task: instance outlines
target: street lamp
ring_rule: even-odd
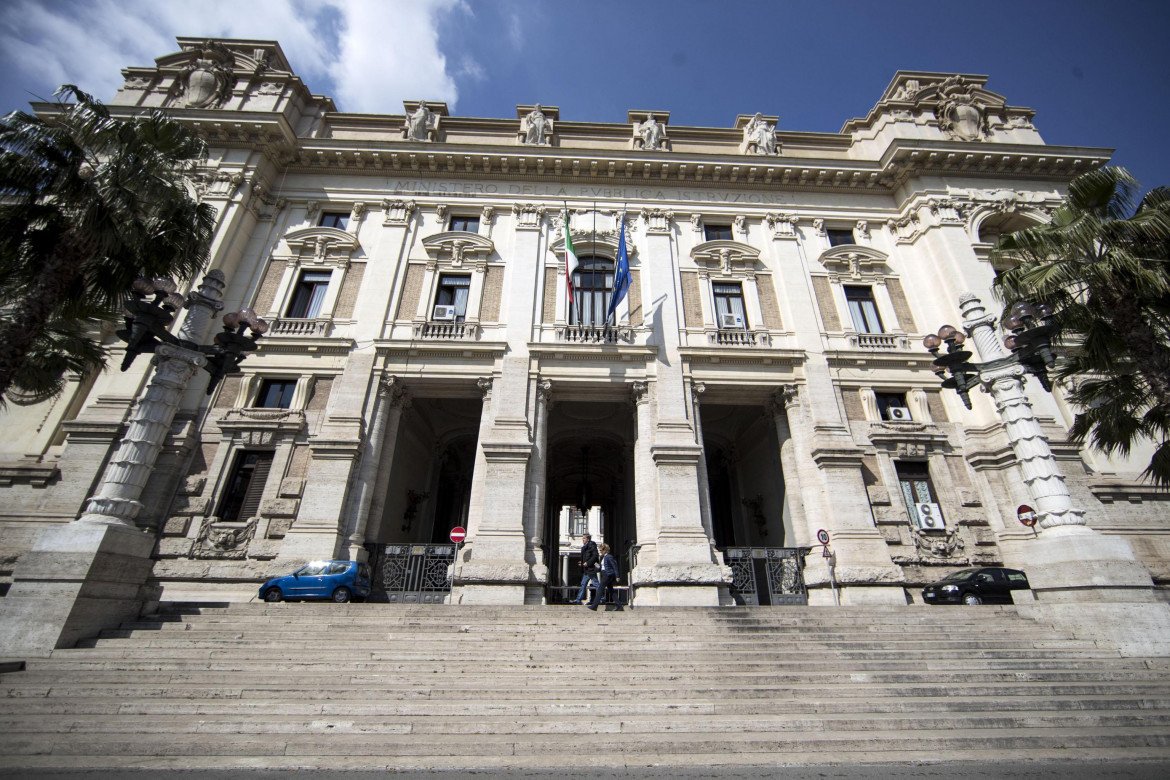
[[[1055,328],[1051,320],[1053,310],[1046,304],[1017,303],[1009,309],[1001,324],[1010,333],[1001,340],[996,333],[996,318],[988,314],[977,296],[967,291],[958,298],[963,317],[963,332],[949,325],[923,338],[923,345],[935,358],[932,370],[943,380],[942,386],[956,391],[968,409],[972,408],[969,391],[980,384],[991,395],[1034,505],[1042,528],[1084,525],[1084,511],[1074,505],[1046,438],[1023,388],[1027,374],[1035,375],[1047,392],[1053,388],[1048,374],[1055,361],[1050,344]],[[982,362],[970,361],[973,353],[963,348],[969,337]],[[945,342],[948,352],[940,356],[939,349]]]
[[[128,345],[120,370],[126,371],[137,356],[143,353],[154,353],[161,344],[181,347],[204,355],[207,361],[201,366],[211,375],[206,391],[209,396],[223,377],[236,372],[248,353],[258,349],[257,339],[268,331],[269,324],[247,308],[223,315],[223,330],[215,336],[211,345],[199,345],[184,332],[175,337],[168,328],[178,310],[188,304],[187,300],[176,292],[177,286],[172,279],[149,279],[141,278],[133,283],[125,309],[125,329],[117,331],[116,335]]]
[[[935,334],[929,334],[923,340],[923,345],[935,358],[932,369],[942,380],[942,387],[955,390],[968,409],[972,409],[969,392],[980,383],[981,372],[1017,364],[1038,379],[1045,391],[1051,392],[1052,384],[1048,374],[1056,362],[1051,347],[1051,337],[1056,328],[1051,319],[1053,311],[1047,303],[1035,305],[1025,302],[1016,302],[1002,321],[1002,327],[1010,333],[1003,338],[1003,346],[1011,354],[997,357],[983,364],[970,362],[971,352],[963,348],[967,336],[951,325],[945,325]],[[940,356],[939,349],[945,342],[948,352]]]

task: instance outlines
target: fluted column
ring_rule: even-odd
[[[543,518],[545,514],[545,501],[547,482],[546,464],[548,433],[548,415],[553,403],[552,396],[552,381],[543,378],[536,381],[536,407],[534,417],[533,446],[528,465],[528,487],[524,521],[526,544],[525,556],[531,571],[526,601],[539,601],[543,596],[543,587],[548,581],[548,569],[544,561]]]
[[[152,362],[156,370],[130,419],[128,428],[117,451],[110,460],[98,488],[88,502],[78,522],[134,526],[134,521],[142,508],[140,498],[157,460],[188,384],[197,369],[206,365],[206,358],[199,352],[185,347],[162,344],[157,347]],[[184,343],[197,344],[221,303],[225,283],[223,273],[217,270],[206,275],[200,288],[188,297],[188,313],[178,336]]]
[[[1040,528],[1085,525],[1084,511],[1074,507],[1069,491],[1025,392],[1023,381],[1025,370],[1010,354],[997,337],[994,326],[996,317],[988,314],[978,297],[968,291],[959,297],[964,328],[974,342],[981,362],[988,364],[980,368],[980,380],[991,395],[1004,425],[1023,478],[1035,505]]]

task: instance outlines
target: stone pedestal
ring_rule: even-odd
[[[14,572],[14,583],[0,605],[0,656],[47,657],[54,649],[72,647],[78,640],[97,635],[101,630],[135,618],[158,597],[157,588],[145,585],[152,568],[153,537],[135,528],[124,525],[74,522],[41,531],[31,549],[22,556]]]

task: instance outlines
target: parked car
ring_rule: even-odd
[[[311,562],[289,575],[272,579],[264,583],[259,590],[259,595],[265,602],[279,602],[283,600],[329,599],[337,603],[345,603],[351,600],[363,601],[369,596],[371,580],[368,564],[352,561],[333,560]]]
[[[960,570],[949,575],[938,582],[924,588],[922,592],[924,604],[964,604],[973,605],[997,603],[1008,604],[1012,603],[1011,590],[1028,590],[1030,586],[1025,573],[1019,570],[995,567],[985,567]]]

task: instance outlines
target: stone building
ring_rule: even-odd
[[[212,152],[191,190],[220,215],[210,268],[225,275],[225,311],[249,307],[272,324],[258,351],[207,396],[202,373],[187,388],[135,520],[154,540],[151,580],[166,598],[247,599],[260,581],[310,559],[367,558],[379,568],[438,551],[455,525],[469,532],[453,566],[454,603],[540,604],[576,578],[571,555],[585,527],[614,547],[644,606],[808,601],[813,604],[913,603],[922,585],[960,567],[995,563],[1038,572],[1037,533],[1017,523],[1017,507],[1032,500],[1004,425],[987,393],[973,392],[973,411],[941,386],[921,339],[945,323],[961,325],[957,297],[969,290],[991,303],[989,250],[999,234],[1047,219],[1071,178],[1108,162],[1110,149],[1045,145],[1027,108],[1010,105],[977,75],[899,72],[865,117],[847,120],[838,134],[778,130],[778,116],[746,113],[724,128],[675,126],[668,110],[630,110],[626,122],[566,121],[553,106],[517,106],[515,119],[458,117],[441,102],[406,101],[401,115],[346,114],[302,83],[274,41],[179,39],[179,50],[146,67],[130,67],[110,109],[118,115],[160,106],[204,135]],[[7,408],[0,450],[0,546],[8,581],[42,529],[76,520],[99,481],[152,370],[142,357],[128,371],[75,380],[57,399]],[[1144,452],[1116,462],[1066,442],[1073,410],[1031,382],[1027,393],[1074,501],[1101,543],[1141,571],[1123,583],[1132,600],[1152,604],[1170,579],[1170,519],[1165,496],[1139,481]],[[608,311],[623,237],[630,269],[628,294]],[[579,259],[570,307],[565,249],[569,237]],[[1075,585],[1035,574],[1037,598]],[[822,528],[831,538],[832,559],[817,544]],[[441,554],[429,572],[448,575]]]

